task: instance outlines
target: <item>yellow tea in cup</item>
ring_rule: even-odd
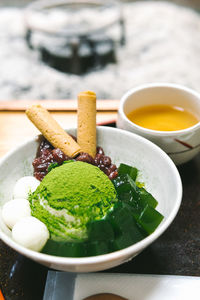
[[[145,128],[160,131],[175,131],[185,129],[191,127],[199,122],[199,119],[195,115],[188,111],[180,107],[167,105],[152,105],[150,106],[145,106],[132,111],[127,116],[129,120],[138,125]]]

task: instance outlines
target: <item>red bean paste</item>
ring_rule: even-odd
[[[39,146],[37,152],[36,157],[32,163],[34,170],[34,175],[37,179],[41,181],[48,172],[48,168],[51,163],[58,163],[60,166],[64,161],[71,160],[82,161],[96,166],[100,168],[111,180],[117,177],[118,173],[116,165],[112,163],[111,157],[105,155],[102,147],[97,147],[97,150],[95,158],[91,157],[88,153],[81,152],[76,158],[72,158],[64,154],[59,148],[55,148],[43,137],[41,137]],[[74,136],[71,137],[75,140],[77,139]]]

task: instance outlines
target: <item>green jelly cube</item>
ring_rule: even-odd
[[[126,207],[129,211],[129,212],[134,220],[137,221],[139,218],[144,208],[138,205],[138,203],[136,201],[131,203],[125,202],[126,201],[122,202],[122,207]]]
[[[120,250],[127,247],[132,245],[133,244],[131,236],[128,233],[126,234],[121,235],[114,240],[112,244],[113,250],[114,251]]]
[[[108,214],[107,219],[112,225],[116,236],[118,236],[122,234],[132,230],[135,226],[135,222],[131,211],[127,208],[129,207],[124,206],[124,207],[115,209],[110,213]]]
[[[124,203],[126,203],[132,206],[137,206],[138,204],[138,199],[136,199],[133,195],[132,190],[130,190],[130,191],[122,193],[120,195],[119,199]]]
[[[87,244],[87,256],[95,256],[105,254],[110,252],[109,245],[110,242],[108,241],[104,241],[100,240],[98,241],[89,241]]]
[[[139,193],[140,197],[140,202],[145,208],[146,204],[147,204],[152,207],[154,208],[156,207],[158,203],[156,199],[148,192],[143,188],[138,188]]]
[[[83,257],[87,255],[87,248],[85,242],[64,242],[66,243],[62,243],[59,248],[59,256],[72,257]]]
[[[137,187],[135,183],[128,174],[124,174],[117,177],[117,178],[113,180],[113,183],[114,185],[119,199],[123,198],[125,193],[129,193],[131,191],[132,196],[136,201],[139,197],[139,194],[137,190]]]
[[[122,234],[116,238],[113,242],[113,249],[115,250],[119,250],[125,248],[134,244],[140,241],[146,237],[148,235],[145,233],[143,233],[137,225],[135,222],[135,225],[129,229],[127,229],[127,232]]]
[[[131,166],[121,163],[118,169],[118,171],[119,175],[128,174],[132,179],[133,180],[135,181],[138,173],[138,170],[135,168]]]
[[[152,207],[147,204],[140,216],[138,220],[138,222],[145,231],[149,234],[150,234],[155,231],[155,230],[164,218],[162,214],[161,214],[156,210]]]
[[[64,257],[81,257],[86,256],[86,250],[85,243],[83,242],[73,242],[61,241],[57,241],[51,240],[49,239],[46,244],[42,250],[42,253],[46,253],[46,254]]]
[[[92,241],[107,240],[113,239],[114,237],[114,232],[110,223],[106,220],[98,220],[100,221],[95,221],[91,222],[87,225],[88,235],[88,239]]]

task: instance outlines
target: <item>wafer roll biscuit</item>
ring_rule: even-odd
[[[89,154],[93,157],[95,157],[96,153],[96,94],[90,91],[86,91],[84,92],[79,93],[78,98],[78,128],[77,139],[78,143],[83,151]]]
[[[32,105],[26,112],[26,113],[28,117],[32,122],[40,131],[47,140],[56,148],[58,148],[62,150],[67,156],[74,157],[81,152],[81,149],[79,145],[75,142],[71,136],[67,134],[61,126],[56,122],[48,111],[40,105]]]

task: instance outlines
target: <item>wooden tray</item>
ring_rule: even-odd
[[[16,145],[21,143],[32,137],[36,136],[39,132],[31,122],[29,121],[24,112],[30,105],[35,104],[41,104],[48,109],[63,128],[75,127],[77,123],[77,101],[73,100],[37,100],[35,101],[31,100],[23,101],[4,101],[0,102],[0,157],[6,154],[9,150],[13,149]],[[115,122],[117,116],[117,112],[119,101],[117,100],[97,100],[97,125],[103,125],[111,122]]]
[[[63,112],[67,111],[76,111],[77,109],[77,100],[16,100],[12,101],[0,101],[0,111],[25,111],[30,105],[35,104],[40,104],[50,111],[59,111]],[[117,111],[119,104],[119,100],[97,100],[97,111]]]

